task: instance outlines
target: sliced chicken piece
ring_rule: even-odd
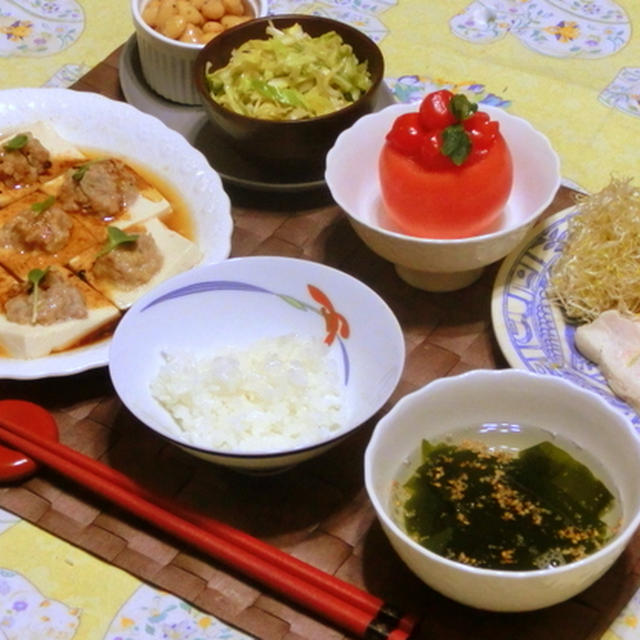
[[[623,315],[614,309],[603,313],[592,322],[578,327],[575,333],[576,348],[587,358],[597,364],[613,392],[632,406],[635,410],[640,412],[640,320]]]

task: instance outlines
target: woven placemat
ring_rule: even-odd
[[[122,471],[157,492],[170,496],[281,548],[295,556],[402,607],[422,614],[425,622],[417,637],[448,640],[538,640],[542,639],[583,640],[599,638],[638,586],[638,536],[609,573],[591,588],[569,602],[541,611],[524,614],[493,614],[469,609],[440,596],[414,577],[393,552],[377,522],[363,485],[363,453],[377,418],[406,393],[434,379],[481,367],[506,367],[490,327],[490,293],[497,267],[490,267],[476,284],[462,291],[444,294],[426,294],[400,282],[391,265],[371,253],[357,238],[337,206],[329,205],[286,213],[236,206],[233,255],[281,254],[318,260],[348,272],[376,290],[394,310],[405,331],[408,358],[401,382],[385,408],[346,441],[324,455],[279,475],[257,477],[226,470],[192,457],[157,436],[136,420],[115,397],[106,368],[67,378],[0,382],[0,397],[29,399],[51,410],[58,423],[61,441]],[[232,625],[265,640],[337,640],[348,637],[338,630],[126,513],[45,468],[26,482],[0,489],[0,506],[151,584],[171,592]]]

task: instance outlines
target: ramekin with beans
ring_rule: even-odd
[[[218,34],[228,28],[252,18],[253,16],[241,0],[150,0],[142,11],[142,18],[149,26],[166,37],[182,42],[194,44],[205,44]]]

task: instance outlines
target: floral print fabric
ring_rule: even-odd
[[[249,640],[249,636],[229,626],[169,593],[157,589],[45,532],[0,508],[0,640]]]

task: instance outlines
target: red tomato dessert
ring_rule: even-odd
[[[454,94],[446,89],[426,95],[418,111],[399,116],[388,133],[379,160],[379,175],[383,201],[390,220],[400,232],[415,236],[444,239],[469,237],[494,231],[510,194],[513,181],[513,167],[510,151],[499,129],[499,123],[480,110],[462,94]]]

